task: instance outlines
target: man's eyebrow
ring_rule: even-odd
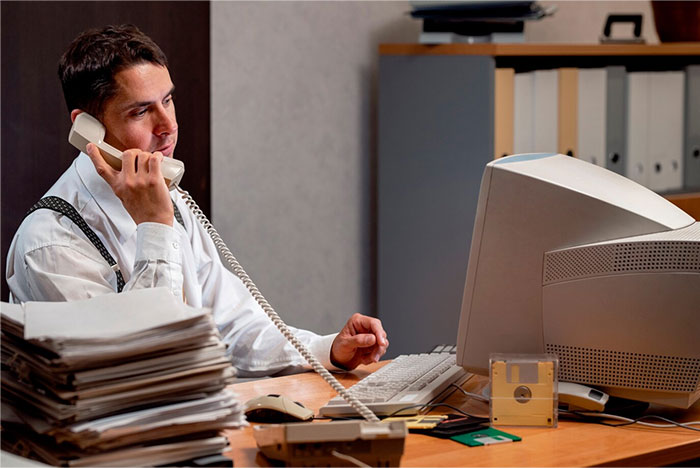
[[[156,101],[138,101],[140,102],[135,102],[129,103],[124,106],[124,110],[130,110],[135,108],[146,107],[154,103]],[[164,99],[169,96],[173,95],[175,91],[175,86],[173,85],[171,89],[165,95],[163,98]]]

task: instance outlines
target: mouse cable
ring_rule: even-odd
[[[621,421],[621,423],[610,423],[603,421],[592,421],[598,424],[613,427],[619,427],[637,424],[644,426],[656,428],[666,428],[679,427],[690,430],[700,432],[700,428],[692,427],[700,425],[700,421],[694,421],[683,423],[679,422],[657,415],[645,415],[635,419],[628,418],[612,414],[591,412],[573,411],[566,411],[560,410],[560,413],[578,415],[592,420],[599,419],[611,419]],[[643,421],[645,419],[657,419],[663,421],[669,424],[651,423]]]
[[[217,231],[188,192],[175,185],[175,187],[194,216],[209,235],[215,246],[230,267],[232,272],[239,278],[262,309],[283,335],[306,360],[315,371],[345,400],[366,420],[372,422],[380,422],[379,418],[363,403],[349,392],[345,388],[318,360],[308,349],[291,331],[260,292],[257,287],[228,248]]]

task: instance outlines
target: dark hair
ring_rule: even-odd
[[[58,74],[61,81],[64,95],[69,112],[75,109],[81,109],[100,119],[107,100],[116,94],[117,88],[114,78],[117,73],[131,66],[148,62],[167,67],[167,58],[157,44],[134,25],[127,24],[116,26],[107,26],[101,29],[92,29],[82,32],[70,45],[59,61]]]

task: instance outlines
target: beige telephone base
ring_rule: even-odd
[[[287,466],[348,466],[350,457],[371,466],[398,466],[403,452],[407,430],[404,421],[394,421],[387,423],[377,423],[357,420],[317,423],[302,423],[258,425],[253,428],[254,437],[261,452],[270,459],[283,461]]]
[[[84,112],[82,112],[76,116],[69,134],[69,142],[75,147],[81,151],[87,153],[86,145],[91,142],[99,148],[106,161],[116,169],[121,169],[121,156],[122,152],[107,143],[103,140],[106,131],[103,125],[97,119]],[[165,157],[161,165],[161,170],[170,190],[174,189],[178,185],[184,174],[184,162],[171,158]]]

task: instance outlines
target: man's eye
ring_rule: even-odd
[[[164,105],[168,105],[169,104],[174,100],[174,96],[170,95],[163,101]]]
[[[133,116],[140,117],[144,115],[147,111],[148,110],[144,108],[136,111],[132,114]]]

